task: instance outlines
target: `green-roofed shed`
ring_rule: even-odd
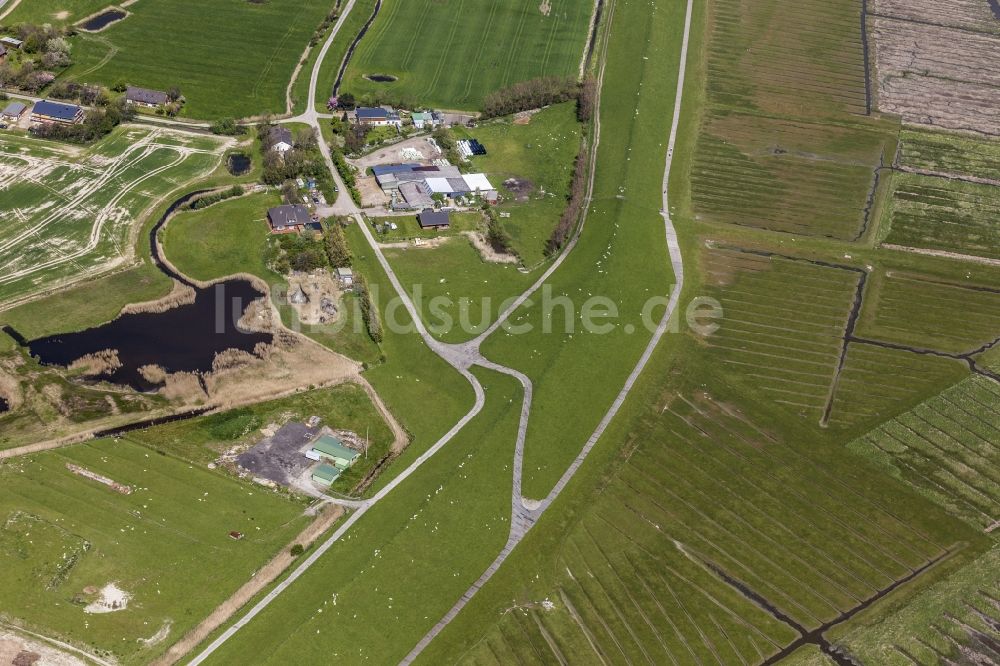
[[[321,435],[314,443],[307,457],[316,460],[320,460],[324,459],[332,463],[339,469],[345,469],[351,466],[360,455],[360,453],[347,447],[338,439],[330,435]]]
[[[316,468],[312,474],[312,480],[317,483],[326,486],[330,485],[340,476],[340,470],[330,464],[324,463]]]

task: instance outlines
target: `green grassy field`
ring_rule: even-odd
[[[565,208],[573,171],[574,162],[579,150],[581,127],[577,121],[575,103],[563,103],[546,109],[532,116],[528,125],[515,124],[508,118],[493,120],[471,129],[456,128],[457,136],[476,138],[487,148],[488,155],[472,157],[471,169],[486,173],[494,186],[500,187],[511,178],[518,181],[517,191],[503,190],[505,200],[497,208],[500,212],[509,213],[510,217],[501,220],[510,237],[512,247],[526,266],[534,266],[543,260],[545,244]]]
[[[146,215],[187,183],[209,176],[219,166],[220,139],[171,133],[166,130],[130,127],[119,129],[93,147],[82,149],[26,138],[0,137],[2,176],[6,189],[0,208],[4,219],[0,227],[0,303],[35,293],[60,283],[76,281],[128,265],[133,259],[139,228]]]
[[[324,112],[328,111],[326,105],[332,91],[344,58],[350,46],[373,13],[377,0],[357,0],[333,42],[321,66],[316,93],[316,98],[313,102],[318,110]],[[300,95],[304,98],[308,98],[308,75],[303,79],[303,85],[297,86]]]
[[[425,249],[389,249],[384,252],[404,286],[416,302],[418,294],[425,322],[430,325],[432,334],[447,342],[461,342],[475,337],[490,325],[508,300],[514,298],[531,284],[532,276],[519,272],[514,264],[497,264],[484,261],[478,252],[465,237],[457,237],[437,247]]]
[[[887,233],[884,238],[885,242],[909,247],[926,248],[999,259],[1000,253],[997,249],[1000,237],[994,222],[1000,209],[1000,188],[990,185],[953,181],[942,178],[911,174],[893,174],[891,206],[887,207]]]
[[[587,0],[557,0],[542,4],[551,8],[547,16],[535,0],[472,2],[465,0],[384,0],[380,14],[353,54],[342,89],[356,95],[384,91],[394,96],[412,98],[421,104],[452,109],[478,109],[484,97],[494,90],[542,75],[576,76],[583,52],[594,2]],[[376,83],[363,77],[373,74],[385,74],[398,77],[393,83]]]
[[[281,198],[276,192],[247,195],[220,202],[201,210],[181,212],[172,219],[160,236],[166,255],[173,264],[186,275],[199,280],[207,281],[242,272],[257,275],[272,283],[280,278],[265,265],[265,249],[270,230],[266,217],[267,208],[281,204]]]
[[[20,2],[2,22],[6,25],[14,25],[20,23],[63,25],[76,22],[86,17],[96,13],[113,4],[108,0],[30,0],[26,2]]]
[[[97,34],[82,33],[74,39],[74,65],[64,76],[82,81],[112,85],[120,81],[144,87],[164,90],[177,85],[187,99],[182,114],[193,118],[214,119],[227,116],[239,117],[286,112],[285,93],[295,67],[313,33],[333,6],[332,2],[297,3],[292,0],[275,0],[265,3],[225,0],[210,5],[192,0],[161,0],[157,2],[135,4],[128,8],[132,15]]]
[[[104,440],[19,459],[0,466],[0,479],[5,490],[0,500],[0,552],[4,553],[5,575],[1,584],[5,614],[34,629],[116,658],[123,663],[148,663],[229,595],[307,523],[301,507],[273,493],[245,485],[129,442]],[[98,598],[90,588],[99,589],[112,582],[132,596],[125,610],[101,614],[86,613],[84,607]],[[122,495],[103,485],[68,471],[68,462],[132,487],[131,495]],[[230,530],[239,530],[246,536],[238,542],[227,536]],[[167,640],[151,640],[166,626]]]

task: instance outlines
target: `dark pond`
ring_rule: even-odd
[[[990,8],[993,14],[994,18],[1000,20],[1000,0],[988,0]]]
[[[399,80],[395,76],[383,74],[367,74],[364,78],[374,82],[393,82]]]
[[[83,331],[60,334],[28,341],[7,326],[3,330],[45,364],[67,366],[82,356],[110,349],[117,350],[121,367],[102,376],[106,380],[142,391],[157,388],[138,372],[143,365],[158,365],[168,372],[209,372],[217,353],[230,349],[252,352],[258,343],[272,341],[272,334],[243,331],[236,324],[251,303],[264,295],[247,280],[229,280],[202,290],[163,263],[156,240],[157,235],[172,213],[194,197],[207,192],[200,190],[188,194],[175,201],[150,231],[149,238],[151,256],[155,264],[170,277],[192,287],[196,293],[194,302],[157,313],[141,313],[124,315],[109,323]]]
[[[232,280],[204,289],[198,289],[194,303],[175,307],[164,312],[129,314],[101,326],[79,332],[60,334],[29,341],[28,350],[44,364],[67,366],[83,356],[109,349],[117,350],[121,367],[102,375],[102,379],[141,391],[151,390],[157,386],[142,377],[138,369],[145,365],[158,365],[168,372],[210,372],[215,355],[231,348],[252,353],[258,343],[271,343],[271,334],[245,332],[235,325],[251,302],[263,296],[252,284],[242,280]]]
[[[0,414],[7,412],[10,408],[8,401],[0,395]]]
[[[227,162],[227,168],[230,174],[236,176],[243,175],[250,171],[252,164],[251,158],[247,155],[240,153],[234,153],[229,156]]]
[[[125,18],[128,14],[123,11],[115,9],[110,9],[88,20],[82,24],[81,29],[89,31],[98,31],[104,28],[110,24]]]

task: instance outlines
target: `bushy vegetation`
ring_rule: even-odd
[[[360,304],[363,320],[369,335],[373,342],[380,345],[383,341],[383,332],[381,320],[377,304],[373,302],[370,289],[367,281],[363,274],[355,275],[354,289],[360,300]]]
[[[217,120],[211,124],[210,131],[215,134],[226,136],[239,136],[247,133],[247,128],[241,125],[232,117],[225,117]]]
[[[24,23],[6,31],[24,42],[22,48],[17,51],[10,51],[4,62],[0,62],[0,87],[14,88],[30,93],[38,93],[55,80],[57,74],[71,65],[73,61],[70,55],[72,47],[67,38],[67,30],[49,24],[39,25]]]
[[[357,205],[361,205],[361,194],[357,187],[356,180],[355,169],[349,164],[341,151],[337,150],[331,150],[333,161],[339,173],[353,200]]]
[[[482,110],[484,118],[495,117],[538,108],[574,99],[579,95],[581,89],[573,77],[549,77],[541,77],[520,82],[489,94],[484,100]]]
[[[339,219],[331,219],[324,234],[325,246],[327,256],[331,266],[335,268],[347,267],[351,267],[352,257],[349,246],[347,242],[342,223]]]
[[[218,192],[200,196],[192,200],[187,204],[187,208],[194,210],[202,209],[230,198],[242,196],[245,192],[241,185],[234,185],[229,188]]]
[[[587,171],[587,157],[581,145],[581,151],[574,162],[573,173],[569,193],[567,197],[567,205],[546,244],[545,249],[546,254],[550,255],[561,249],[569,238],[580,216],[586,193]]]

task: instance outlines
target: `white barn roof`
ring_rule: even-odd
[[[480,173],[475,174],[467,174],[462,177],[470,191],[486,191],[495,189],[490,183],[485,175],[485,174]]]

